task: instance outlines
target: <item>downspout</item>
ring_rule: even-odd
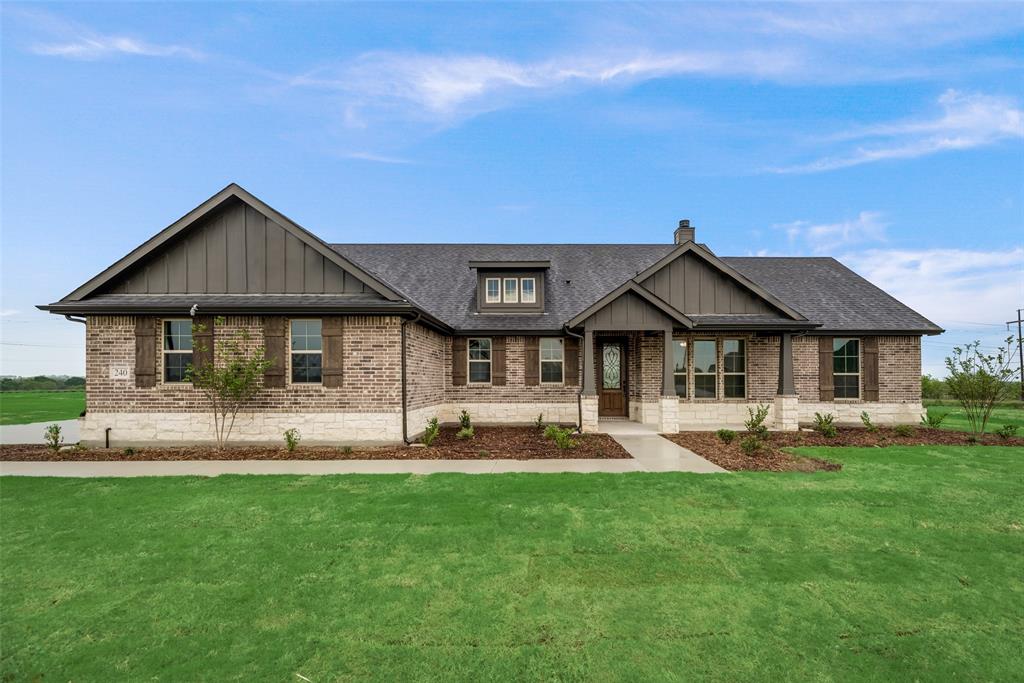
[[[417,312],[416,317],[411,319],[403,318],[400,324],[401,338],[401,351],[400,355],[401,377],[402,431],[404,444],[409,445],[412,443],[408,437],[407,416],[407,373],[406,350],[406,325],[411,322],[414,323],[419,321],[422,317],[422,312]]]
[[[582,433],[582,401],[583,381],[580,382],[580,387],[577,393],[578,416],[577,427],[577,432]],[[587,352],[585,345],[585,338],[583,335],[577,334],[569,330],[568,326],[563,326],[564,332],[568,335],[576,338],[580,340],[580,347],[584,354]]]
[[[63,317],[70,321],[77,322],[83,324],[87,324],[87,320],[84,318],[79,318],[69,314],[67,314]]]

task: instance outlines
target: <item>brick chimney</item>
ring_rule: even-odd
[[[674,232],[674,243],[677,245],[682,244],[688,241],[695,241],[695,228],[690,226],[690,221],[687,219],[683,219],[679,221],[678,227]]]

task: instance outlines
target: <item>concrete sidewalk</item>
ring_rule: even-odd
[[[692,452],[674,443],[659,435],[656,426],[623,420],[602,420],[599,425],[600,431],[608,434],[628,451],[639,464],[642,471],[661,472],[671,472],[720,473],[728,471]]]

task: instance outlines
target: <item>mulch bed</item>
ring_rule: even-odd
[[[1003,438],[989,433],[973,440],[969,433],[913,426],[913,434],[900,436],[891,428],[880,427],[873,433],[863,428],[839,427],[835,438],[827,438],[814,431],[784,432],[771,432],[766,447],[753,456],[745,454],[738,444],[747,434],[740,430],[731,444],[724,444],[714,432],[684,432],[663,436],[730,471],[838,471],[842,465],[818,458],[797,455],[781,449],[797,447],[873,447],[925,445],[981,445],[1024,446],[1024,437]]]
[[[0,445],[0,461],[171,461],[194,460],[395,460],[555,459],[629,459],[629,454],[607,434],[574,435],[577,446],[566,451],[560,450],[535,427],[478,426],[472,439],[457,439],[455,428],[443,428],[430,448],[404,446],[343,448],[338,447],[300,446],[292,453],[282,447],[236,445],[218,451],[210,446],[168,447],[141,447],[127,454],[123,448],[100,448],[51,450],[42,445]]]

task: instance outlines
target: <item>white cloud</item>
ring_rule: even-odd
[[[342,155],[349,159],[365,161],[388,164],[406,165],[416,163],[411,160],[403,158],[383,155],[367,152],[349,152]]]
[[[20,313],[20,311],[15,309],[0,309],[0,317],[8,317],[16,315]]]
[[[786,234],[791,246],[801,245],[805,244],[815,252],[834,252],[837,248],[859,243],[872,242],[884,242],[889,224],[883,220],[883,213],[871,211],[861,211],[856,218],[833,223],[813,223],[809,221],[796,221],[789,223],[773,225],[774,228],[783,230]]]
[[[200,51],[186,46],[170,44],[157,44],[125,36],[91,34],[78,36],[69,41],[37,44],[32,47],[33,52],[40,55],[55,56],[84,60],[94,60],[117,55],[130,55],[154,57],[178,57],[197,60],[204,56]]]
[[[868,145],[861,146],[834,156],[824,157],[806,164],[774,169],[778,173],[809,173],[833,170],[884,160],[915,158],[944,151],[968,149],[991,145],[1004,140],[1024,138],[1024,112],[1012,98],[980,94],[967,94],[948,89],[937,101],[942,114],[934,118],[895,122],[857,128],[831,136],[827,141],[841,143],[853,140],[878,140]]]

